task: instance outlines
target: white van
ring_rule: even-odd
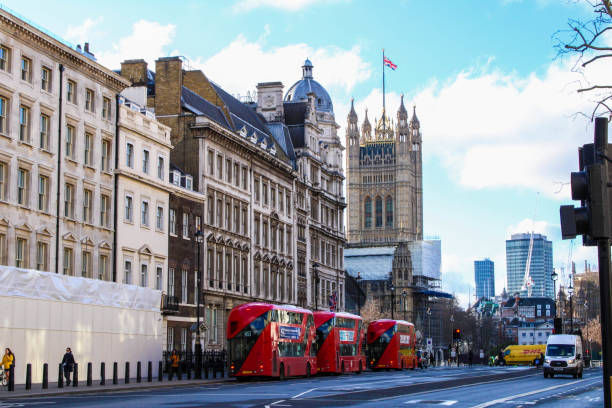
[[[582,378],[584,365],[583,356],[582,345],[580,336],[565,334],[550,335],[547,341],[545,358],[543,367],[544,377],[554,377],[555,374],[571,374],[575,378]]]

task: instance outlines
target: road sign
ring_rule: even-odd
[[[432,351],[433,347],[433,345],[432,338],[427,338],[426,341],[427,346],[426,347],[427,351]]]

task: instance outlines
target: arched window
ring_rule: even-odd
[[[370,197],[365,198],[365,206],[364,204],[365,214],[365,228],[371,228],[372,226],[372,201]]]
[[[393,200],[391,196],[387,196],[386,199],[385,207],[386,221],[386,227],[393,227]]]
[[[380,197],[376,197],[375,204],[375,218],[376,218],[375,222],[375,226],[378,227],[382,227],[383,225],[383,217],[382,213],[383,211],[382,198]]]

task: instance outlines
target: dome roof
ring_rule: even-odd
[[[313,65],[307,58],[302,68],[303,72],[303,78],[290,87],[285,96],[285,102],[303,102],[308,100],[308,93],[314,93],[316,98],[315,100],[316,110],[334,113],[333,112],[333,105],[330,96],[323,86],[313,79],[312,73]]]

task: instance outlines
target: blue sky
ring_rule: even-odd
[[[158,56],[185,55],[193,68],[201,68],[206,75],[236,95],[254,91],[257,82],[281,80],[287,88],[300,77],[302,61],[308,56],[315,66],[314,75],[332,94],[337,122],[344,127],[351,97],[354,97],[360,121],[367,106],[371,116],[381,116],[381,48],[399,68],[387,74],[387,108],[395,115],[401,93],[417,108],[424,140],[424,221],[426,233],[441,236],[443,252],[443,287],[455,292],[465,305],[469,291],[473,292],[473,260],[489,256],[495,263],[497,293],[505,286],[505,241],[511,232],[543,231],[554,241],[554,267],[560,267],[575,259],[581,272],[584,261],[595,262],[595,251],[575,245],[560,240],[558,207],[569,200],[569,174],[577,166],[576,146],[592,141],[592,124],[572,114],[589,111],[592,102],[574,92],[581,77],[570,71],[572,60],[557,60],[552,34],[566,27],[568,18],[588,18],[591,9],[573,0],[510,0],[418,1],[300,0],[176,1],[85,2],[63,1],[51,8],[46,2],[4,0],[5,5],[73,43],[88,41],[100,62],[115,69],[123,59],[144,58],[152,64]],[[594,70],[591,79],[604,74]]]

